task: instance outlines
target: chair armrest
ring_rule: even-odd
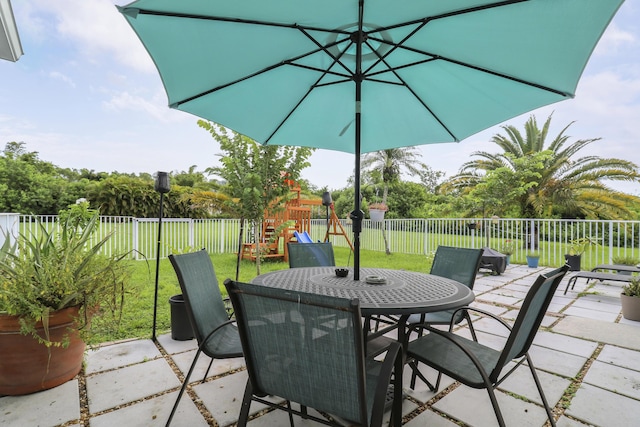
[[[449,326],[449,331],[452,331],[455,325],[454,320],[458,312],[463,311],[468,312],[470,311],[482,314],[492,319],[497,321],[511,331],[512,327],[502,319],[494,314],[484,310],[468,306],[464,306],[453,311],[452,316],[451,322]],[[429,323],[413,323],[415,324],[410,324],[407,332],[407,336],[415,330],[420,329],[432,329]]]
[[[201,351],[204,346],[207,342],[214,334],[227,325],[235,323],[235,320],[231,319],[219,325],[206,335],[206,336],[202,341],[199,346],[199,351]]]

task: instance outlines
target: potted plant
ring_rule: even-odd
[[[376,202],[369,205],[369,212],[371,220],[375,222],[379,222],[384,220],[384,216],[386,211],[388,210],[388,206],[385,204],[380,202]]]
[[[526,254],[527,264],[529,268],[537,268],[539,263],[540,253],[537,251],[530,251]]]
[[[506,256],[506,265],[510,265],[510,256],[514,253],[515,249],[515,245],[510,239],[506,239],[508,240],[505,240],[500,250],[500,252]]]
[[[636,321],[640,321],[640,278],[634,279],[624,286],[621,295],[622,316],[626,319]]]
[[[640,263],[640,259],[632,256],[615,256],[611,258],[614,265],[620,265],[635,266]],[[617,270],[617,273],[620,274],[631,275],[630,271]]]
[[[571,241],[566,254],[565,253],[565,258],[566,262],[569,266],[569,271],[581,271],[581,258],[582,254],[586,252],[591,246],[597,245],[596,241],[592,239],[587,237],[576,239]]]
[[[125,255],[104,256],[97,253],[111,237],[111,233],[100,235],[98,212],[87,209],[89,204],[85,202],[60,212],[60,224],[52,226],[38,222],[19,235],[12,245],[7,238],[0,251],[0,346],[2,353],[0,360],[0,395],[15,395],[26,394],[54,387],[71,379],[81,370],[86,342],[90,343],[94,332],[105,326],[117,326],[126,288],[130,275],[127,262],[123,262]],[[93,316],[100,316],[100,322],[92,322]]]

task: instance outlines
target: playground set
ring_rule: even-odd
[[[288,255],[287,242],[309,243],[313,242],[310,236],[311,228],[311,217],[312,207],[323,205],[323,199],[302,199],[301,194],[301,189],[298,184],[290,180],[286,180],[293,194],[284,203],[284,208],[280,209],[271,208],[266,210],[261,227],[261,243],[243,243],[241,257],[255,262],[258,252],[256,248],[260,247],[260,253],[263,258],[279,258],[286,262],[288,261]],[[328,241],[330,235],[343,235],[353,251],[353,246],[335,211],[332,201],[328,207],[327,229],[323,241]]]

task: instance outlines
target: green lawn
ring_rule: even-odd
[[[156,268],[155,260],[150,262],[138,261],[131,261],[133,270],[132,289],[126,300],[123,316],[119,332],[115,334],[103,334],[97,337],[97,342],[104,342],[130,338],[151,337],[153,320],[153,306]],[[432,259],[421,255],[393,254],[388,256],[381,252],[361,250],[361,267],[389,268],[425,272],[429,272]],[[170,306],[168,301],[171,296],[181,293],[175,273],[168,259],[160,260],[157,324],[157,336],[170,331]],[[215,268],[220,287],[224,291],[223,281],[227,278],[235,278],[236,264],[236,256],[232,254],[213,254],[211,258]],[[251,281],[256,275],[256,264],[243,259],[241,263],[239,281]],[[335,247],[336,265],[341,266],[348,265],[353,266],[353,258],[349,259],[350,250],[346,248]],[[261,264],[261,273],[289,268],[287,263],[268,261]],[[95,324],[99,325],[98,319]]]

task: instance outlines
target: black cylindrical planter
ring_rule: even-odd
[[[178,294],[169,298],[171,319],[171,335],[172,339],[181,341],[193,339],[194,335],[187,313],[185,302],[182,294]]]
[[[565,258],[566,262],[569,266],[569,271],[580,271],[581,269],[581,255],[571,255],[565,254]]]

